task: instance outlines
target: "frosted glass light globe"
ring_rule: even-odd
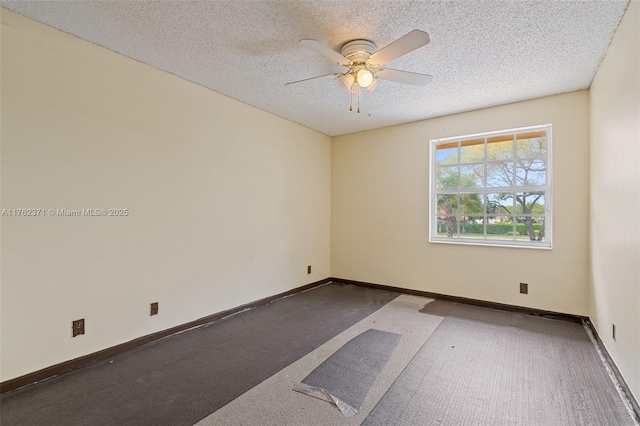
[[[340,89],[348,93],[350,93],[349,92],[354,81],[354,76],[350,74],[346,74],[344,75],[338,79],[338,85]]]
[[[358,85],[364,88],[368,87],[373,81],[373,76],[371,72],[367,69],[362,69],[358,71],[357,76],[357,81]]]

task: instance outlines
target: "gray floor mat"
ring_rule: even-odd
[[[311,387],[328,392],[340,410],[347,416],[355,415],[359,410],[375,381],[388,361],[401,338],[400,334],[373,329],[369,329],[352,339],[344,345],[303,379],[302,383]],[[306,387],[294,389],[318,397]],[[342,403],[347,404],[346,408]]]

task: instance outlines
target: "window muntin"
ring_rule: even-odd
[[[492,244],[525,247],[551,248],[551,124],[461,137],[431,140],[431,198],[430,241],[476,244]]]

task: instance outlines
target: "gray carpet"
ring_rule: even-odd
[[[593,345],[581,324],[524,315],[461,304],[457,304],[443,321],[365,420],[362,425],[530,425],[534,426],[585,425],[633,425],[633,421],[623,404],[604,368]]]
[[[337,404],[341,411],[348,416],[355,415],[361,407],[372,386],[386,364],[401,338],[400,334],[373,329],[369,329],[352,339],[344,345],[303,379],[302,383],[313,388],[318,388],[329,393],[332,399],[338,398]],[[306,388],[302,390],[294,388],[302,392],[309,392]],[[342,403],[346,403],[349,407],[344,407]]]
[[[342,284],[329,284],[243,313],[215,324],[195,329],[148,345],[70,374],[4,395],[0,401],[0,422],[3,426],[28,425],[190,425],[202,419],[377,310],[399,294]]]

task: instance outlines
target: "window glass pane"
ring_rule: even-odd
[[[537,241],[547,241],[545,229],[546,221],[546,217],[542,215],[534,215],[533,218],[534,228],[536,229]]]
[[[459,218],[460,226],[460,238],[477,238],[484,239],[484,216],[462,216]]]
[[[439,216],[437,219],[437,236],[439,237],[458,238],[457,223],[457,218],[454,216]]]
[[[484,138],[479,139],[463,140],[460,144],[460,159],[461,163],[473,163],[484,162],[484,153],[485,149],[484,144]]]
[[[497,215],[495,216],[487,217],[487,237],[493,239],[510,240],[514,240],[513,229],[513,225],[512,216]]]
[[[458,163],[458,142],[447,142],[440,144],[436,145],[436,166],[451,165]]]
[[[538,191],[536,192],[516,192],[516,214],[522,215],[537,214],[545,214],[545,191]]]
[[[459,183],[461,188],[480,188],[484,186],[484,164],[478,164],[474,165],[460,165],[460,179]]]
[[[496,160],[508,160],[513,158],[513,135],[508,135],[506,136],[501,136],[489,138],[487,140],[487,161]]]
[[[489,218],[495,221],[501,221],[510,220],[514,210],[513,207],[514,201],[512,193],[488,193],[486,196],[486,211]]]
[[[519,216],[516,218],[517,236],[517,240],[534,241],[544,241],[544,217],[536,216]],[[539,235],[542,231],[542,237]]]
[[[546,184],[546,164],[544,160],[538,159],[526,159],[517,161],[517,165],[516,186],[542,186]]]
[[[513,186],[513,162],[494,162],[492,163],[487,163],[487,187],[509,187]]]
[[[454,215],[458,213],[458,194],[438,194],[437,197],[437,207],[438,215]]]
[[[459,180],[458,173],[459,170],[457,165],[453,166],[439,167],[436,168],[436,189],[457,189]]]
[[[546,130],[531,132],[517,134],[517,154],[519,158],[536,158],[545,159],[547,150]]]
[[[460,193],[459,198],[459,203],[460,203],[458,212],[465,215],[482,214],[484,213],[484,198],[482,194],[474,193]]]

